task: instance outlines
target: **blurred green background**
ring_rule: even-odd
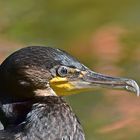
[[[134,79],[139,83],[140,83],[140,38],[140,1],[136,0],[119,0],[115,1],[111,0],[73,0],[69,1],[63,0],[39,0],[41,1],[33,0],[0,0],[0,61],[2,62],[6,56],[7,56],[15,50],[19,48],[31,45],[42,45],[55,47],[63,49],[67,51],[77,58],[86,65],[95,71],[116,76],[122,76]],[[80,119],[85,131],[87,140],[139,140],[140,124],[140,99],[135,96],[134,95],[124,91],[115,91],[103,89],[95,89],[95,91],[88,93],[82,93],[78,95],[74,95],[66,98],[69,103]]]

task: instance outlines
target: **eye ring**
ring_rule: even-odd
[[[68,74],[68,68],[64,66],[62,66],[58,68],[57,72],[59,76],[64,77]]]

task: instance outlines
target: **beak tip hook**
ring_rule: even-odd
[[[132,80],[129,80],[125,83],[127,83],[126,89],[128,90],[136,93],[137,97],[140,96],[140,89],[136,81]]]

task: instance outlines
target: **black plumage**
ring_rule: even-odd
[[[74,113],[73,113],[71,109],[61,97],[55,97],[50,96],[42,98],[36,100],[35,99],[31,109],[27,115],[26,119],[25,120],[22,124],[19,125],[14,127],[7,131],[7,133],[13,134],[12,137],[14,137],[13,140],[19,138],[17,139],[31,140],[37,139],[46,140],[44,139],[53,140],[85,140],[84,135],[82,127]],[[1,132],[0,135],[0,140],[8,137],[5,134],[5,132]],[[3,138],[2,137],[1,135],[3,135]]]
[[[95,86],[99,86],[115,88],[120,88],[135,92],[139,95],[139,88],[135,81],[130,79],[118,78],[108,76],[93,72],[88,68],[82,64],[77,60],[64,51],[58,49],[47,47],[33,46],[31,47],[23,48],[9,56],[0,66],[0,119],[5,129],[0,131],[0,140],[34,140],[32,139],[39,140],[85,140],[83,129],[76,116],[72,111],[69,105],[65,102],[61,96],[64,96],[72,94],[83,89],[85,90],[94,88]]]

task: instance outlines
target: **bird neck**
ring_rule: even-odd
[[[32,105],[32,109],[28,114],[26,118],[25,124],[23,124],[24,126],[24,131],[22,134],[23,136],[27,138],[29,137],[33,139],[35,139],[38,137],[43,140],[47,139],[45,138],[52,139],[62,139],[63,137],[67,139],[71,139],[73,140],[78,138],[75,138],[75,136],[78,132],[79,137],[81,137],[81,139],[79,138],[78,140],[84,140],[84,134],[81,126],[75,115],[72,111],[71,109],[62,98],[53,96],[49,96],[45,98],[37,101],[37,102]]]

